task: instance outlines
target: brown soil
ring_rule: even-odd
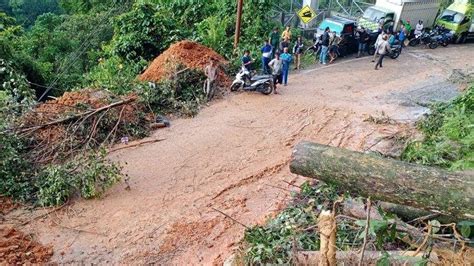
[[[11,198],[5,197],[0,195],[0,214],[5,215],[10,212],[17,207],[18,207],[18,204],[17,204],[10,199]]]
[[[221,262],[237,249],[245,230],[243,224],[251,226],[280,210],[291,198],[291,191],[299,190],[286,182],[298,185],[308,179],[290,173],[288,163],[294,144],[304,140],[366,152],[373,151],[390,155],[400,143],[395,134],[414,130],[413,121],[419,117],[424,108],[409,101],[419,88],[445,81],[454,69],[474,68],[473,62],[465,59],[474,57],[474,44],[468,44],[436,49],[406,49],[397,60],[385,59],[383,69],[375,71],[369,57],[339,61],[332,65],[303,71],[290,75],[288,87],[280,86],[280,94],[267,96],[256,93],[234,94],[203,109],[194,119],[173,119],[171,127],[156,131],[152,137],[166,140],[114,152],[109,158],[124,163],[124,172],[130,176],[130,190],[125,190],[126,184],[114,186],[102,199],[77,201],[66,214],[60,214],[61,227],[54,224],[58,217],[51,217],[29,223],[24,230],[36,233],[42,243],[53,244],[55,251],[53,261],[61,263],[130,264],[156,263],[166,265],[208,265]],[[435,85],[426,95],[437,93],[440,89]],[[221,211],[239,222],[230,219],[213,209]]]
[[[171,77],[177,71],[176,66],[181,65],[193,69],[203,70],[209,63],[209,59],[211,58],[217,61],[219,65],[224,66],[229,63],[219,54],[213,50],[205,46],[192,41],[184,40],[185,41],[178,42],[172,45],[164,52],[156,58],[154,60],[144,73],[140,75],[139,79],[143,81],[150,81],[157,82],[163,79]],[[218,85],[224,86],[228,85],[230,81],[228,77],[223,73],[222,69],[219,70],[217,79]]]
[[[36,241],[29,235],[27,235],[9,226],[0,225],[0,265],[6,264],[11,265],[20,264],[45,263],[49,261],[53,254],[53,250],[52,246],[45,247]]]

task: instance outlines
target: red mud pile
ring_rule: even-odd
[[[35,241],[31,235],[25,234],[9,225],[4,224],[0,224],[0,265],[20,265],[43,264],[48,262],[53,254],[53,250],[52,247],[46,247]],[[7,197],[0,196],[0,223],[4,222],[9,223],[8,220],[4,220],[3,215],[6,215],[10,212],[19,207],[20,206]]]
[[[40,264],[48,262],[53,255],[53,251],[52,247],[46,247],[33,240],[31,236],[23,233],[11,227],[5,226],[0,226],[0,265],[11,265],[34,264]]]
[[[184,40],[172,45],[164,52],[156,58],[154,60],[144,73],[140,75],[139,79],[142,81],[151,81],[156,82],[170,77],[177,71],[176,66],[181,65],[192,69],[203,70],[209,63],[209,59],[212,58],[216,60],[220,66],[225,66],[229,63],[219,54],[213,50],[205,46],[188,40]],[[217,82],[219,86],[225,86],[229,84],[230,80],[224,73],[221,67],[218,72]]]

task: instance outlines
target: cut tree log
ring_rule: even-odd
[[[318,218],[318,227],[320,234],[320,247],[319,266],[337,266],[336,255],[336,234],[337,226],[334,215],[330,210],[322,211]]]
[[[321,180],[327,183],[335,184],[340,188],[366,197],[370,196],[374,199],[410,206],[430,211],[437,211],[453,216],[457,219],[474,219],[474,175],[465,173],[453,172],[433,167],[429,167],[381,157],[373,154],[366,154],[309,142],[301,142],[294,149],[290,166],[291,172],[300,175]]]

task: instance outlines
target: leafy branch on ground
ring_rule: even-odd
[[[418,123],[418,127],[425,135],[424,140],[411,142],[402,154],[402,159],[408,161],[428,165],[434,165],[455,170],[474,169],[474,85],[471,85],[464,93],[448,103],[442,103],[434,105],[430,114]]]
[[[322,183],[315,183],[305,182],[298,193],[293,194],[293,200],[285,209],[262,225],[258,225],[246,230],[240,252],[246,264],[279,264],[292,263],[295,253],[301,251],[319,251],[320,240],[317,225],[317,218],[322,210],[332,209],[334,202],[345,198],[344,203],[349,199],[357,201],[333,186]],[[381,208],[377,208],[377,217],[371,218],[368,232],[369,249],[380,251],[385,254],[379,261],[380,265],[390,265],[390,255],[385,251],[404,250],[415,250],[422,247],[429,251],[434,247],[439,235],[447,238],[448,243],[455,243],[460,240],[466,243],[474,243],[469,237],[473,236],[473,223],[469,221],[462,221],[457,224],[442,225],[436,220],[420,223],[418,228],[406,224],[392,214],[384,212]],[[337,229],[336,240],[337,251],[359,250],[363,244],[364,232],[366,221],[363,217],[357,217],[346,215],[345,206],[336,208]],[[427,233],[427,227],[437,225],[437,230]],[[420,243],[425,238],[429,238],[429,243],[426,247]],[[420,257],[417,263],[426,263],[427,261],[424,257]],[[460,231],[461,235],[456,236],[454,228]],[[416,238],[410,234],[416,231]],[[418,238],[421,234],[423,239]]]

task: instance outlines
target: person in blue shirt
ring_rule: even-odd
[[[262,55],[262,73],[265,74],[269,74],[270,72],[269,66],[268,65],[271,59],[272,51],[272,47],[269,43],[268,40],[265,40],[264,45],[261,49]]]
[[[250,51],[245,49],[243,57],[241,58],[242,64],[249,72],[252,70],[252,65],[253,61],[250,56]]]
[[[289,69],[290,67],[290,63],[292,62],[292,58],[291,54],[288,53],[288,47],[287,47],[285,48],[284,48],[283,52],[280,56],[280,58],[283,62],[282,74],[283,78],[283,82],[284,86],[287,86]]]
[[[405,46],[404,43],[404,42],[406,38],[406,36],[404,26],[402,26],[402,28],[399,33],[398,38],[400,42],[402,48],[403,47]]]
[[[388,41],[391,46],[395,45],[396,41],[396,32],[392,32],[394,33],[391,33]]]

